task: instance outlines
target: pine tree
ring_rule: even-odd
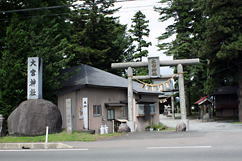
[[[204,89],[200,92],[194,92],[195,94],[200,93],[200,95],[205,94],[210,94],[218,87],[230,85],[237,85],[240,80],[242,85],[242,78],[240,77],[242,57],[240,46],[242,45],[241,36],[241,25],[242,20],[241,13],[242,2],[239,0],[227,0],[223,1],[217,0],[210,0],[206,1],[200,0],[195,1],[189,0],[162,0],[161,3],[166,4],[162,7],[155,9],[160,13],[161,17],[160,20],[164,21],[174,17],[175,23],[169,26],[166,33],[162,34],[159,39],[162,40],[166,39],[176,33],[176,39],[171,43],[164,43],[158,44],[161,50],[167,50],[166,54],[174,55],[174,58],[186,58],[199,57],[201,60],[201,65],[193,67],[190,69],[186,68],[186,70],[193,75],[194,79],[191,84],[197,84],[197,88]]]
[[[242,29],[241,25],[242,20],[241,13],[242,2],[238,0],[228,1],[209,0],[206,4],[207,7],[205,11],[209,18],[206,24],[207,28],[205,34],[205,46],[203,54],[211,58],[212,63],[218,63],[227,67],[232,67],[234,63],[238,66],[241,63],[242,57],[240,46],[242,45]],[[236,70],[235,68],[232,70]]]
[[[202,17],[203,5],[201,5],[199,0],[195,1],[191,0],[161,0],[160,3],[162,3],[162,7],[154,8],[161,16],[159,21],[165,22],[172,18],[175,22],[166,28],[166,32],[162,33],[162,35],[158,38],[160,42],[158,46],[161,51],[162,49],[166,55],[172,55],[174,59],[186,59],[200,57],[199,54],[200,45],[203,40],[202,39],[201,34],[204,30],[204,26],[202,21]],[[185,75],[185,84],[187,91],[191,93],[190,103],[195,102],[201,95],[205,94],[204,87],[204,83],[203,83],[206,79],[206,74],[207,76],[206,69],[207,65],[206,62],[202,61],[201,65],[185,66],[183,71],[186,71]],[[168,42],[168,38],[175,36],[175,40]]]
[[[72,43],[69,47],[69,52],[72,57],[71,65],[77,65],[81,63],[88,64],[101,69],[108,71],[112,71],[111,67],[111,63],[117,62],[121,62],[129,58],[130,52],[129,48],[130,42],[126,33],[126,26],[121,25],[116,18],[111,15],[118,9],[110,9],[115,5],[113,0],[108,1],[92,0],[85,0],[84,3],[73,11],[74,15],[71,20],[73,23]]]
[[[146,21],[146,16],[140,11],[138,11],[138,13],[137,11],[132,19],[132,23],[131,28],[129,31],[131,34],[131,38],[134,44],[134,46],[137,46],[134,52],[133,59],[137,61],[142,61],[142,57],[147,57],[148,55],[148,50],[144,49],[145,48],[149,47],[151,44],[151,42],[147,42],[144,38],[149,36],[150,29],[149,31],[148,26],[149,21],[147,19]]]

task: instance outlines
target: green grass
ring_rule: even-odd
[[[101,139],[109,138],[111,137],[123,135],[120,133],[116,133],[106,134],[102,135],[96,134],[95,135],[86,133],[78,132],[74,132],[71,134],[69,134],[65,132],[60,132],[62,133],[53,134],[49,134],[48,141],[51,142],[55,142],[74,141],[81,141],[85,142],[94,141]],[[26,142],[45,142],[45,136],[24,137],[23,137],[8,136],[4,137],[0,137],[0,143],[9,143]]]
[[[156,131],[174,131],[175,129],[176,128],[172,128],[168,127],[165,125],[161,123],[157,123],[159,124],[154,124],[150,126],[147,126],[146,129],[149,130],[147,129],[152,128]]]
[[[242,124],[242,122],[233,122],[233,124]]]
[[[166,128],[163,130],[161,131],[176,131],[176,128],[166,127],[168,128]]]

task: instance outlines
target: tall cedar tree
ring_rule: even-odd
[[[60,82],[61,78],[60,74],[60,70],[66,66],[68,60],[64,59],[66,47],[68,44],[67,38],[69,34],[68,31],[69,25],[66,21],[65,13],[69,13],[69,9],[67,7],[63,8],[48,10],[44,9],[32,11],[18,12],[1,14],[1,42],[0,73],[0,113],[7,117],[18,104],[26,99],[27,91],[27,58],[38,56],[42,58],[44,62],[43,67],[43,88],[44,98],[55,102],[55,92],[60,86]],[[67,1],[63,0],[36,0],[32,1],[22,0],[17,1],[1,1],[0,10],[9,10],[31,8],[36,8],[50,6],[59,6],[68,5]]]
[[[205,13],[208,18],[206,22],[206,30],[204,34],[204,43],[203,50],[202,54],[207,57],[210,61],[210,65],[211,73],[213,79],[213,83],[217,86],[235,85],[238,83],[239,75],[238,73],[240,69],[242,60],[241,46],[242,44],[242,29],[241,25],[242,21],[242,2],[239,0],[233,0],[231,1],[227,0],[223,1],[215,0],[208,0],[205,4],[206,6]]]
[[[200,57],[202,61],[201,65],[191,69],[189,72],[193,74],[194,80],[189,84],[198,84],[198,89],[204,89],[200,92],[193,92],[193,94],[202,93],[207,94],[211,94],[217,87],[229,85],[238,85],[239,79],[241,82],[241,49],[238,47],[242,45],[241,33],[242,9],[242,2],[239,0],[227,0],[223,1],[217,0],[210,0],[206,1],[200,0],[195,1],[191,0],[163,0],[160,2],[166,4],[165,7],[155,9],[160,13],[162,22],[174,17],[175,23],[167,27],[167,32],[160,37],[161,41],[176,33],[176,39],[171,43],[161,43],[159,46],[161,50],[167,49],[167,54],[174,55],[175,58],[183,58]],[[194,72],[197,67],[198,70]]]
[[[130,51],[129,47],[131,42],[125,32],[126,26],[120,24],[116,18],[111,15],[119,9],[113,9],[114,5],[114,0],[105,1],[99,0],[84,0],[81,5],[74,9],[73,14],[71,21],[73,22],[72,35],[72,41],[68,51],[70,53],[71,61],[70,65],[77,65],[82,63],[91,65],[100,69],[114,72],[111,68],[111,63],[120,62],[129,59]]]
[[[199,3],[192,0],[161,0],[160,3],[162,3],[162,7],[156,8],[154,9],[161,14],[160,21],[165,22],[168,20],[173,19],[174,23],[170,25],[166,28],[166,32],[163,33],[159,38],[160,44],[158,45],[159,49],[164,51],[168,55],[172,55],[176,59],[186,59],[198,57],[198,45],[200,45],[200,39],[201,39],[200,35],[203,31],[203,28],[201,16],[202,6],[196,4]],[[187,93],[188,102],[188,107],[196,101],[200,96],[204,94],[203,82],[206,80],[206,61],[204,64],[203,60],[201,65],[184,66],[185,76],[185,85]],[[167,39],[175,35],[175,40],[169,43]]]
[[[146,17],[141,11],[137,11],[139,12],[136,12],[132,19],[132,23],[131,28],[130,30],[129,28],[130,38],[132,42],[132,46],[131,46],[133,49],[132,61],[142,61],[142,57],[147,57],[148,55],[148,50],[144,48],[148,48],[151,44],[151,42],[148,42],[144,39],[148,37],[149,37],[149,33],[150,31],[148,27],[149,25],[148,26],[149,21],[145,19],[147,18]],[[148,71],[148,69],[144,67],[143,68],[139,68],[134,70],[134,74],[137,75],[147,75]],[[146,82],[150,82],[151,81],[143,80]]]
[[[134,44],[132,45],[136,46],[133,56],[133,59],[137,61],[142,61],[142,57],[147,57],[148,55],[148,50],[144,49],[145,48],[149,47],[151,44],[151,42],[147,42],[144,38],[149,36],[149,34],[150,30],[148,28],[149,24],[148,26],[149,21],[147,19],[146,21],[146,16],[140,11],[137,11],[132,19],[132,23],[131,28],[129,31],[131,34],[131,38]]]

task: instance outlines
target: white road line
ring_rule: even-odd
[[[169,147],[148,147],[145,149],[201,149],[212,148],[212,146],[177,146],[171,147],[167,146]]]
[[[19,150],[0,150],[0,152],[52,152],[67,151],[87,151],[90,149],[21,149]]]

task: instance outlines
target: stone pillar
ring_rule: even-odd
[[[133,113],[133,83],[132,79],[133,75],[133,69],[130,67],[129,66],[127,71],[128,77],[128,123],[127,123],[130,128],[131,132],[135,131],[134,130],[134,126]]]
[[[186,105],[185,96],[184,81],[183,68],[181,64],[180,63],[177,67],[178,72],[179,76],[178,85],[179,83],[179,91],[180,103],[181,115],[181,119],[185,121],[186,119]]]
[[[66,103],[66,127],[67,133],[72,133],[72,129],[73,131],[72,126],[72,113],[71,100],[72,99],[68,98],[65,103]]]
[[[3,134],[3,124],[4,118],[0,113],[0,138]]]

